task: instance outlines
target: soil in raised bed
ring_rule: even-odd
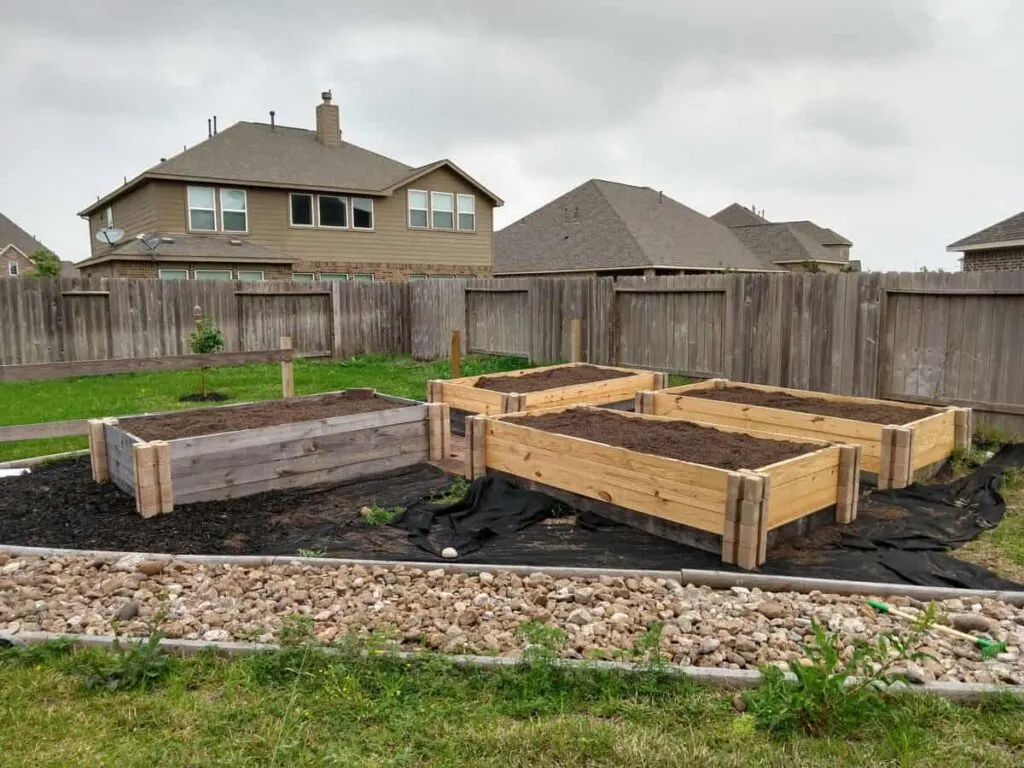
[[[939,411],[931,408],[914,409],[893,405],[834,401],[813,397],[802,397],[779,391],[767,391],[738,386],[730,386],[723,388],[694,390],[681,393],[685,396],[781,409],[887,425],[892,424],[901,425],[924,418]]]
[[[344,392],[309,398],[301,398],[209,409],[192,409],[174,413],[121,420],[121,427],[143,440],[167,440],[239,430],[265,427],[297,422],[406,407],[401,404],[375,397],[367,393]]]
[[[594,366],[582,365],[544,370],[514,376],[500,375],[482,377],[475,382],[474,387],[502,393],[526,393],[566,386],[577,385],[625,377],[631,374],[620,371],[606,369]]]
[[[755,438],[744,434],[727,432],[682,421],[659,421],[636,418],[605,410],[571,409],[563,412],[521,416],[506,421],[554,433],[581,438],[637,451],[730,470],[755,469],[820,449],[819,445]]]

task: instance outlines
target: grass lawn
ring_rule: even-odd
[[[1005,578],[1024,583],[1024,473],[1017,471],[1006,475],[1001,490],[1006,503],[1006,515],[998,526],[990,530],[982,532],[980,536],[954,552],[957,558],[983,566]]]
[[[305,646],[231,661],[209,655],[174,662],[154,689],[113,692],[87,687],[84,680],[111,657],[107,652],[45,649],[0,654],[0,762],[5,766],[273,766],[589,766],[883,766],[1020,766],[1024,760],[1024,703],[1002,697],[973,708],[915,695],[891,700],[883,716],[866,717],[845,735],[772,737],[756,729],[752,717],[735,713],[729,692],[702,687],[649,670],[636,674],[521,667],[498,671],[458,670],[436,656],[410,663],[388,657],[329,657]]]
[[[196,407],[197,403],[183,403],[178,400],[182,395],[197,392],[199,387],[199,371],[168,372],[114,375],[26,382],[0,383],[0,426],[122,415]],[[303,395],[355,387],[373,387],[384,393],[422,400],[426,399],[426,382],[431,379],[450,378],[449,361],[420,362],[406,357],[362,356],[343,361],[297,359],[294,365],[296,395]],[[230,395],[229,403],[279,398],[281,392],[280,365],[270,364],[210,369],[207,375],[208,389]],[[67,451],[88,447],[85,436],[0,444],[0,461]],[[462,373],[467,376],[529,367],[527,360],[511,357],[470,356],[463,359]]]

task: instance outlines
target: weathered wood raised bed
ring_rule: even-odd
[[[816,450],[766,466],[735,471],[675,459],[541,430],[506,420],[519,414],[474,417],[469,421],[468,476],[477,478],[490,470],[525,480],[534,488],[563,491],[619,508],[653,517],[704,535],[689,538],[667,537],[722,554],[722,560],[751,570],[765,562],[770,532],[835,505],[835,522],[850,523],[857,515],[860,446],[834,445],[812,440],[800,441],[821,446]],[[786,442],[783,436],[702,423],[715,430]],[[679,419],[620,412],[621,417],[654,421],[675,421]],[[540,410],[534,413],[562,412],[573,406]],[[649,525],[637,525],[655,533]],[[589,405],[581,410],[600,410]]]
[[[523,376],[543,371],[586,365],[608,371],[620,371],[622,376],[605,380],[522,393],[507,393],[489,390],[474,386],[483,376],[464,377],[450,380],[433,380],[428,383],[428,402],[444,402],[453,409],[475,414],[495,415],[577,404],[599,405],[632,400],[638,391],[663,388],[668,382],[667,373],[576,363],[569,363],[487,375]]]
[[[861,446],[861,470],[876,475],[879,489],[902,488],[914,481],[914,473],[933,466],[947,459],[956,447],[970,447],[972,412],[969,408],[949,407],[936,413],[934,408],[907,403],[823,393],[780,387],[734,382],[724,379],[713,379],[702,382],[636,395],[635,408],[638,412],[693,420],[715,425],[740,428],[803,439],[807,438],[839,443],[854,443]],[[888,425],[785,409],[744,404],[686,396],[697,390],[732,386],[820,399],[836,402],[900,407],[921,412],[921,418],[902,424]]]
[[[390,409],[166,440],[144,441],[132,433],[132,424],[146,416],[89,421],[90,451],[94,481],[112,481],[122,490],[136,498],[138,512],[145,517],[173,510],[175,504],[240,497],[272,490],[310,486],[327,482],[341,482],[430,461],[440,461],[449,454],[450,436],[448,407],[379,394],[372,390],[348,390],[398,405]],[[325,397],[315,395],[290,399],[288,403]],[[216,408],[225,410],[254,404],[235,404]]]

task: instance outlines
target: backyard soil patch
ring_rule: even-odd
[[[682,421],[659,421],[636,418],[605,410],[570,409],[563,412],[524,416],[505,420],[508,422],[568,436],[580,438],[650,454],[731,470],[760,468],[790,458],[819,450],[823,446],[757,438],[740,433],[727,432]]]
[[[179,402],[223,402],[231,398],[230,394],[215,392],[209,392],[205,394],[199,393],[195,393],[184,395],[178,398]]]
[[[627,377],[629,373],[592,366],[581,366],[561,367],[514,376],[485,376],[477,380],[473,387],[504,393],[525,393]]]
[[[406,407],[402,404],[375,397],[368,393],[336,393],[314,398],[291,399],[212,409],[196,409],[166,414],[120,420],[120,426],[145,441],[166,440],[269,426]]]
[[[902,425],[935,414],[938,410],[929,408],[915,409],[892,405],[834,401],[812,397],[801,397],[778,391],[767,391],[739,386],[731,386],[722,388],[686,391],[684,396],[781,409],[874,423]]]

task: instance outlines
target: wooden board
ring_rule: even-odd
[[[116,422],[104,424],[104,442],[107,453],[107,470],[109,479],[121,490],[131,495],[135,493],[135,481],[133,455],[133,445],[139,440],[119,427]]]

